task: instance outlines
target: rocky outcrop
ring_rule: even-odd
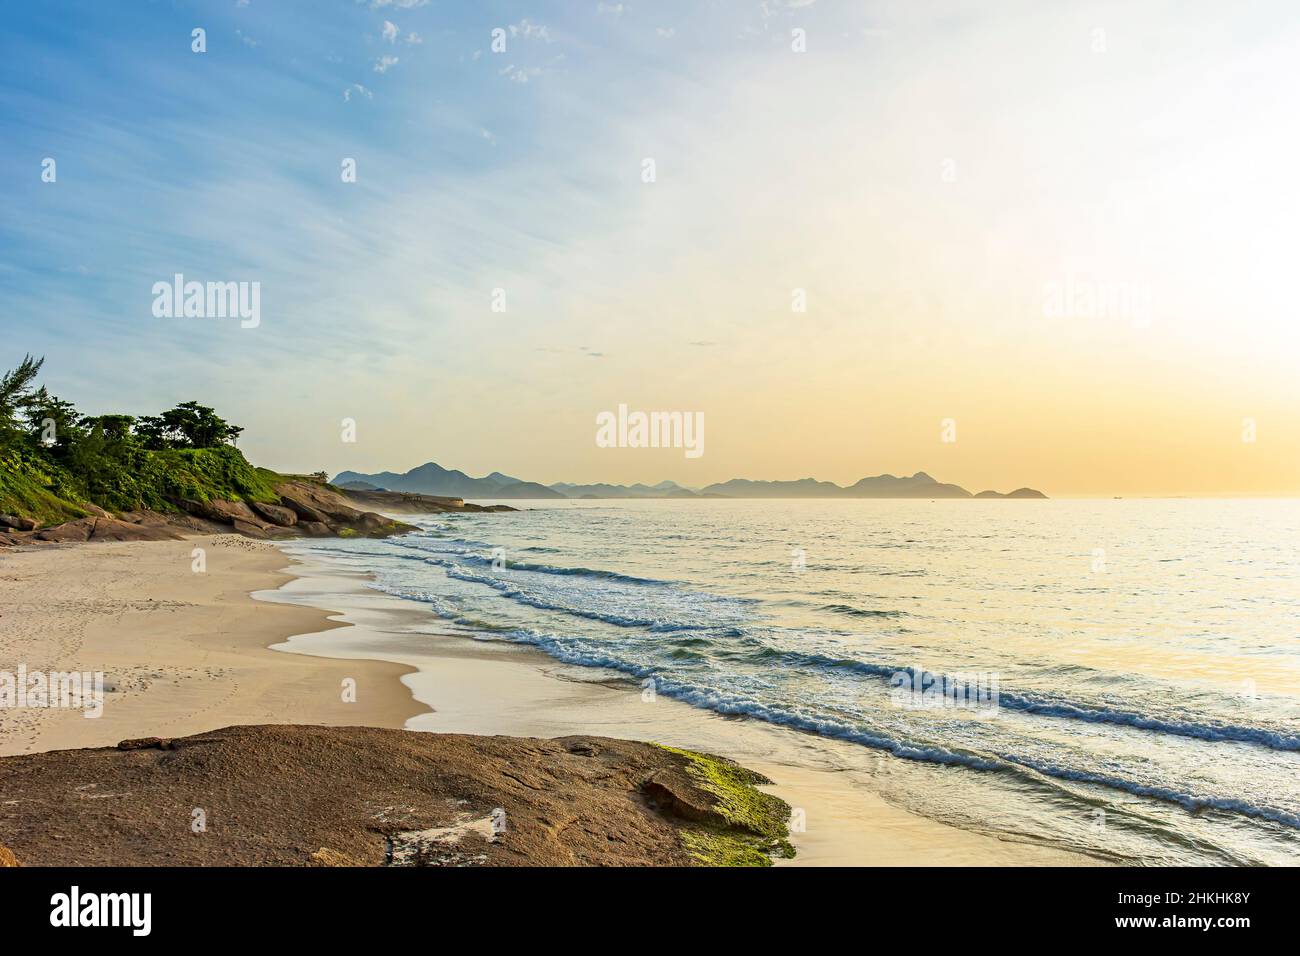
[[[90,516],[37,531],[33,536],[34,540],[55,543],[70,543],[92,541],[175,540],[184,537],[182,531],[163,522],[129,522],[110,517],[100,517]]]
[[[377,490],[349,490],[347,495],[350,500],[359,504],[391,513],[406,514],[422,514],[452,512],[497,512],[518,510],[505,505],[493,505],[485,506],[465,502],[463,498]]]
[[[513,511],[505,505],[483,507],[448,498],[381,492],[364,492],[347,495],[323,483],[295,478],[274,486],[278,501],[243,501],[174,499],[178,513],[126,512],[113,515],[93,505],[81,506],[92,514],[40,530],[33,520],[0,514],[0,546],[34,543],[72,543],[92,541],[168,540],[184,537],[186,533],[236,533],[256,539],[350,536],[383,537],[416,529],[381,513],[376,508],[404,513]]]
[[[19,858],[52,866],[355,866],[615,866],[769,862],[764,847],[784,841],[790,806],[753,786],[766,779],[726,760],[639,742],[587,736],[547,739],[456,735],[361,727],[237,726],[181,738],[125,741],[118,746],[0,757],[0,845],[11,847]],[[164,830],[186,831],[198,794],[209,813],[209,826],[201,839],[158,839]],[[97,799],[87,799],[86,781],[92,781]]]
[[[297,523],[298,515],[290,508],[282,506],[258,502],[254,502],[251,507],[267,521],[282,527],[292,527]]]
[[[307,520],[327,521],[330,517],[340,521],[356,520],[363,512],[353,506],[349,499],[325,485],[307,481],[293,480],[276,485],[276,493],[280,495],[282,503]]]
[[[411,526],[373,511],[363,511],[353,506],[353,502],[346,496],[324,484],[300,480],[292,480],[276,485],[275,492],[280,495],[282,505],[295,513],[299,520],[297,527],[309,522],[327,527],[332,534],[341,536],[356,535],[371,537],[381,537],[415,529]],[[303,530],[310,535],[319,529]]]

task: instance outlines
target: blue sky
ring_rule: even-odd
[[[794,0],[627,3],[275,2],[122,2],[15,4],[0,41],[0,325],[8,366],[27,351],[46,355],[50,388],[89,411],[148,411],[196,397],[247,428],[241,445],[256,462],[288,470],[403,470],[425,461],[546,481],[823,477],[848,483],[868,473],[925,471],[967,485],[1129,493],[1122,465],[1098,470],[1097,442],[1121,432],[1139,455],[1171,416],[1161,395],[1180,394],[1179,449],[1256,413],[1276,436],[1300,424],[1288,385],[1299,343],[1288,284],[1290,225],[1300,211],[1293,179],[1296,16],[1280,3],[1084,4]],[[595,449],[593,416],[618,405],[706,413],[710,448],[697,462],[670,452]],[[261,282],[262,325],[153,318],[151,286],[179,272],[191,280]],[[1078,273],[1103,286],[1152,292],[1158,314],[1044,323],[1043,286]],[[1253,473],[1226,457],[1202,478],[1207,489]],[[938,421],[953,415],[966,425],[956,446],[937,446]],[[1267,472],[1260,489],[1300,484],[1294,465]],[[358,420],[358,443],[339,444],[342,418]],[[812,308],[792,317],[790,295],[807,287]],[[342,159],[357,160],[358,182],[340,182]],[[57,160],[57,183],[40,181],[42,158]],[[193,28],[206,29],[207,53],[190,52]],[[1153,460],[1148,491],[1171,490]],[[493,288],[506,289],[507,312],[490,311]],[[657,160],[657,182],[641,181],[643,158]],[[806,31],[807,53],[792,52],[792,30]],[[506,30],[506,52],[490,49],[495,28]]]

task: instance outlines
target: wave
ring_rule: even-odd
[[[1206,741],[1252,744],[1279,751],[1300,752],[1300,733],[1280,729],[1232,723],[1202,716],[1186,717],[1150,714],[1115,706],[1104,706],[1038,694],[999,690],[997,707],[1037,716],[1117,726]],[[709,630],[724,636],[740,637],[743,632],[736,628],[721,628],[716,624],[695,624],[575,606],[532,593],[498,577],[476,574],[459,563],[466,560],[488,568],[493,563],[480,555],[457,553],[456,560],[431,556],[426,559],[445,568],[450,576],[491,586],[512,600],[540,609],[560,612],[625,628],[641,628],[656,632]],[[886,679],[912,668],[895,664],[883,664],[806,652],[780,650],[766,646],[755,652],[733,656],[760,662],[775,661],[793,667],[851,672]],[[583,576],[626,584],[666,586],[672,582],[632,577],[615,572],[576,568],[559,568],[521,563],[507,564],[510,568],[564,576]],[[857,617],[882,617],[898,615],[903,612],[859,609],[847,604],[829,604],[821,609]],[[350,551],[360,556],[367,553]]]
[[[674,582],[657,579],[643,578],[605,570],[582,567],[566,567],[507,560],[498,563],[479,554],[454,552],[458,560],[480,566],[493,567],[499,570],[514,570],[561,576],[574,576],[613,581],[646,586],[671,586]]]
[[[748,717],[797,730],[884,750],[902,759],[1023,775],[1025,771],[1060,780],[1088,783],[1175,803],[1191,811],[1214,809],[1267,820],[1300,830],[1300,815],[1239,799],[1192,794],[1165,787],[1007,754],[982,754],[967,750],[906,741],[828,717],[816,716],[769,704],[738,694],[725,692],[663,677],[655,668],[566,644],[564,640],[525,629],[505,633],[496,638],[537,647],[564,663],[610,669],[642,680],[653,679],[656,692],[720,714]]]
[[[997,707],[1042,716],[1116,725],[1214,742],[1235,742],[1253,744],[1280,751],[1300,751],[1300,734],[1266,727],[1233,724],[1208,718],[1184,719],[1152,715],[1031,694],[998,690]],[[847,671],[888,679],[901,672],[910,672],[913,668],[904,666],[872,663],[852,659],[767,648],[756,656],[785,662],[793,666]]]
[[[547,598],[525,590],[515,584],[496,577],[477,574],[453,562],[441,562],[445,567],[448,575],[458,579],[487,585],[497,590],[504,596],[519,603],[542,610],[554,611],[625,628],[638,628],[656,632],[712,630],[717,626],[713,624],[693,624],[656,618],[622,614],[576,606]]]
[[[905,612],[893,610],[862,609],[850,605],[837,603],[821,606],[819,610],[848,616],[866,618],[891,618],[903,616]]]

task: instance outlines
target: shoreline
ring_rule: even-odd
[[[788,802],[806,822],[806,830],[791,829],[790,839],[798,854],[775,865],[1104,865],[1100,860],[1063,849],[982,834],[937,821],[889,802],[874,788],[863,766],[909,762],[850,743],[818,737],[755,720],[731,718],[659,694],[647,702],[639,683],[600,669],[567,665],[531,646],[454,635],[428,607],[369,588],[369,574],[338,568],[300,554],[287,554],[295,559],[294,577],[279,588],[255,594],[260,601],[347,609],[330,617],[331,623],[351,625],[295,635],[273,648],[281,652],[353,659],[371,656],[407,666],[400,682],[425,708],[406,722],[409,729],[438,733],[554,737],[588,733],[702,751],[729,758],[775,781],[762,789]],[[944,772],[937,767],[910,767],[920,773]]]
[[[543,738],[590,735],[656,743],[725,756],[774,780],[761,789],[786,801],[807,824],[790,835],[797,852],[792,865],[1097,865],[1099,861],[1070,851],[963,830],[898,807],[881,796],[861,768],[826,764],[823,752],[838,745],[756,721],[731,719],[661,696],[646,703],[639,686],[590,668],[569,667],[533,648],[452,635],[430,609],[368,588],[365,574],[332,568],[263,541],[218,534],[173,541],[79,545],[6,553],[0,572],[0,667],[25,662],[30,669],[102,670],[109,685],[102,718],[88,719],[72,710],[8,711],[0,725],[0,756],[113,745],[130,738],[188,736],[240,724],[313,724],[407,729],[440,733]],[[886,755],[841,748],[856,760],[895,761]],[[194,548],[205,550],[206,572],[192,571]],[[355,680],[355,701],[343,702],[343,680]]]

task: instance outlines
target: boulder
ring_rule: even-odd
[[[213,521],[229,524],[239,520],[255,523],[263,523],[244,502],[234,502],[215,499],[205,502],[182,499],[178,503],[181,508],[191,514]]]
[[[719,823],[726,825],[726,821],[716,809],[717,797],[696,785],[683,771],[675,769],[657,771],[643,785],[643,793],[662,811],[683,819],[700,822]]]
[[[283,527],[290,527],[296,524],[298,519],[297,513],[290,508],[278,505],[255,502],[251,506],[261,517],[275,525]]]
[[[282,496],[282,501],[286,507],[293,511],[300,521],[324,524],[328,518],[325,514],[302,501]]]
[[[32,519],[5,514],[0,514],[0,529],[6,528],[21,531],[34,531],[38,527],[38,523]]]
[[[44,529],[36,533],[35,538],[42,541],[62,543],[73,542],[83,542],[89,540],[94,527],[94,523],[100,519],[91,517],[79,519]]]
[[[386,517],[375,512],[365,512],[359,518],[355,520],[354,525],[360,530],[371,533],[385,529],[394,523],[392,519]]]
[[[146,749],[155,749],[170,750],[174,749],[172,738],[164,738],[156,737],[133,738],[120,741],[117,745],[118,750],[126,751]]]
[[[254,538],[265,539],[269,537],[266,529],[268,526],[261,523],[257,523],[246,521],[241,519],[237,519],[232,522],[233,529],[237,532],[248,537]]]
[[[227,525],[189,514],[181,514],[167,515],[162,519],[168,524],[180,528],[204,534],[217,534],[230,533]]]
[[[352,507],[342,495],[326,486],[303,481],[289,481],[275,487],[284,504],[296,512],[301,519],[327,521],[331,519],[342,521],[353,521],[360,517],[363,512]]]
[[[89,537],[90,541],[147,541],[178,540],[184,537],[181,532],[164,524],[158,523],[133,523],[110,518],[96,518]]]
[[[325,523],[317,521],[300,521],[296,527],[306,535],[313,537],[330,537],[335,536],[335,532]]]

